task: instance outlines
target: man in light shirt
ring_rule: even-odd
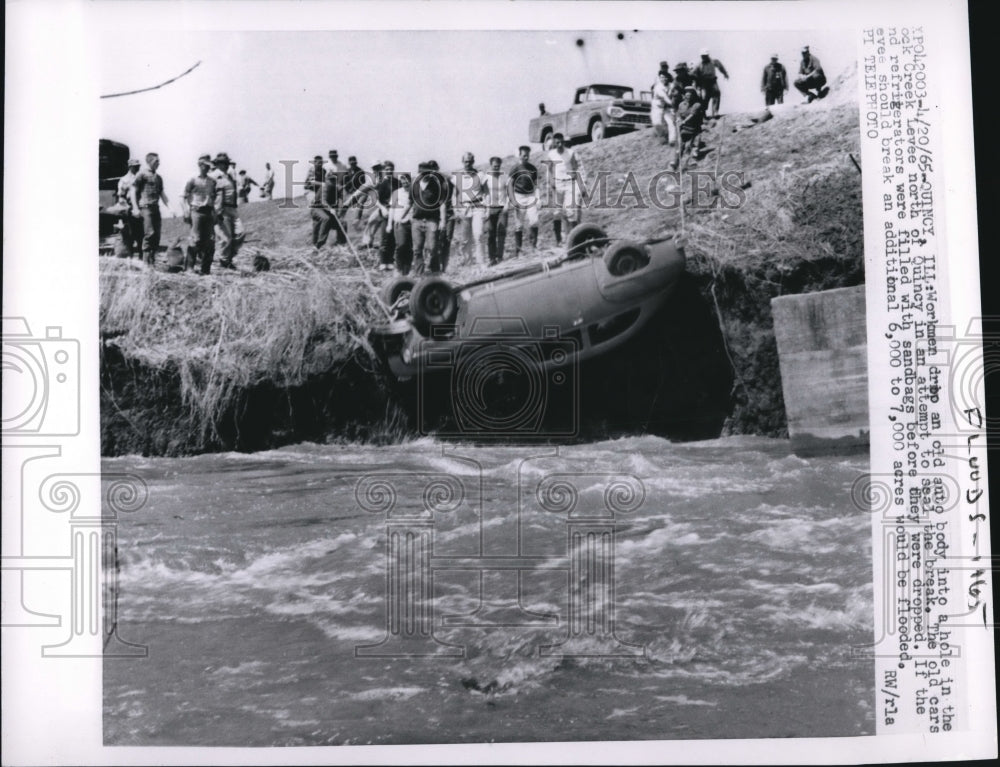
[[[132,188],[136,177],[142,164],[136,157],[128,160],[128,172],[119,179],[117,190],[117,202],[126,209],[121,214],[122,229],[121,237],[129,255],[141,256],[142,248],[142,235],[143,225],[138,209],[134,207]]]
[[[563,133],[555,133],[552,139],[552,148],[547,152],[545,162],[549,171],[549,186],[551,197],[559,211],[553,221],[553,229],[557,246],[562,244],[562,222],[566,223],[567,232],[580,221],[583,187],[585,181],[583,167],[575,152],[565,145]]]
[[[233,261],[238,248],[238,238],[243,230],[237,214],[237,183],[229,171],[231,160],[226,152],[219,152],[213,160],[215,169],[212,175],[216,184],[215,219],[215,228],[221,267],[229,269],[236,269]]]
[[[216,181],[209,173],[211,166],[211,158],[208,154],[198,157],[199,173],[188,181],[184,189],[183,202],[185,220],[191,225],[189,244],[196,254],[202,275],[208,275],[214,258],[214,214],[216,198]]]
[[[476,265],[485,266],[486,260],[483,245],[484,226],[486,214],[486,175],[474,169],[475,158],[471,152],[466,152],[462,157],[463,167],[453,174],[456,226],[458,230],[466,264],[472,263],[474,257]]]

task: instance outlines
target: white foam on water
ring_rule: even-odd
[[[685,695],[675,695],[669,696],[655,695],[654,698],[661,701],[678,705],[687,706],[699,706],[718,707],[718,701],[712,701],[693,699],[689,698]]]
[[[405,700],[429,691],[428,688],[416,686],[400,686],[396,687],[379,687],[355,693],[351,693],[346,696],[350,699],[363,701],[382,700]]]

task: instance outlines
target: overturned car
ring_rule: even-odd
[[[616,348],[639,331],[668,299],[686,264],[682,244],[675,238],[641,241],[613,240],[595,224],[579,224],[569,235],[566,255],[532,264],[518,270],[457,286],[436,275],[417,281],[403,277],[386,284],[381,295],[394,320],[373,329],[376,347],[393,374],[402,380],[492,355],[496,364],[550,369],[580,362]],[[477,365],[478,375],[490,375],[489,366]]]

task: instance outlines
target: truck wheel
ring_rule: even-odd
[[[591,141],[601,141],[605,136],[605,127],[603,123],[600,119],[596,119],[591,123],[589,133]]]
[[[430,277],[417,284],[410,296],[410,310],[413,322],[420,331],[425,332],[433,325],[450,323],[454,320],[457,313],[457,300],[454,289],[449,283],[439,277]]]
[[[609,241],[607,234],[600,226],[592,223],[581,223],[572,229],[567,238],[567,258],[576,258],[595,255],[607,245]]]
[[[550,129],[545,129],[542,134],[541,138],[541,142],[543,151],[549,151],[552,146],[552,139],[553,131]]]
[[[612,276],[619,277],[628,275],[641,269],[650,263],[649,256],[643,244],[629,240],[622,240],[609,247],[603,257],[604,263],[608,271]]]

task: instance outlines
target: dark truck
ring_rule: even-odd
[[[594,84],[576,89],[572,106],[565,112],[553,114],[543,114],[532,119],[529,124],[529,141],[542,143],[546,149],[554,133],[562,133],[567,143],[582,140],[598,141],[613,133],[629,131],[650,126],[650,102],[635,98],[634,90],[627,86],[602,84]]]
[[[99,139],[99,235],[104,237],[114,233],[114,224],[118,221],[119,215],[115,213],[109,213],[105,210],[113,207],[117,200],[117,190],[119,179],[128,172],[129,149],[127,145],[107,139]]]

